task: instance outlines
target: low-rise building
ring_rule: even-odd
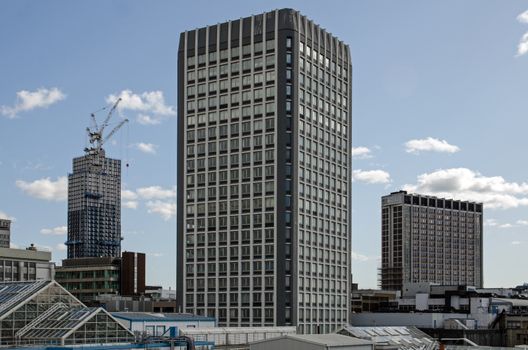
[[[169,335],[169,329],[173,328],[173,334],[178,335],[180,329],[197,328],[208,328],[216,326],[216,319],[212,317],[199,316],[188,314],[166,313],[129,312],[115,312],[111,314],[124,326],[135,334],[143,336],[158,336]]]
[[[472,316],[464,313],[451,313],[429,312],[374,312],[370,313],[356,313],[351,315],[351,325],[364,327],[385,326],[415,326],[419,328],[443,328],[445,320],[454,318],[461,319],[469,318],[473,319]]]
[[[32,245],[26,249],[0,248],[0,282],[46,280],[53,280],[55,273],[55,265],[51,262],[51,252],[38,250]]]
[[[146,286],[145,289],[145,296],[147,296],[153,299],[166,300],[176,300],[176,290],[172,289],[165,289],[164,290],[162,286]]]
[[[398,306],[397,298],[401,295],[399,291],[391,291],[368,289],[363,290],[353,290],[351,293],[351,310],[353,313],[368,312],[375,312],[393,309]]]
[[[176,300],[157,299],[149,297],[139,296],[131,297],[108,294],[102,294],[95,297],[95,302],[100,306],[111,312],[143,312],[166,313],[177,313],[176,304]]]
[[[250,344],[250,350],[274,350],[278,349],[299,350],[374,350],[374,345],[372,342],[365,340],[338,334],[314,334],[310,335],[287,335],[270,339],[261,340]]]
[[[511,347],[528,344],[528,315],[508,314],[501,320],[499,329],[505,331],[506,335],[506,345]]]
[[[132,252],[124,252],[121,258],[113,257],[95,257],[64,259],[61,266],[56,268],[56,280],[64,286],[69,291],[84,302],[93,305],[97,305],[97,297],[101,295],[121,295],[137,298],[145,295],[145,254]]]
[[[55,279],[67,290],[80,300],[86,303],[92,303],[99,294],[118,294],[120,285],[120,259],[109,257],[102,257],[100,258],[89,258],[63,259],[61,267],[57,267]]]
[[[202,342],[215,344],[215,348],[226,349],[248,349],[249,344],[257,341],[279,337],[287,335],[295,335],[298,329],[294,326],[271,326],[267,327],[224,327],[202,328],[181,328],[179,332],[181,336],[192,338],[196,342]],[[279,350],[284,348],[275,348]]]

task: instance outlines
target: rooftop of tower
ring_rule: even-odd
[[[243,27],[242,29],[243,33],[251,30],[250,23],[251,19],[256,18],[258,23],[255,23],[255,28],[261,28],[263,16],[267,15],[266,20],[269,24],[274,19],[274,15],[278,13],[278,30],[288,29],[297,31],[304,35],[306,33],[309,39],[316,42],[320,39],[315,35],[311,37],[311,31],[305,30],[303,23],[305,20],[308,29],[319,28],[323,34],[329,35],[341,45],[348,48],[348,45],[306,16],[301,14],[301,12],[292,8],[281,8],[241,18],[228,20],[209,25],[199,27],[180,33],[180,42],[179,51],[183,50],[182,44],[183,40],[182,39],[186,32],[200,32],[205,36],[205,31],[209,28],[215,28],[222,25],[227,25],[231,23],[231,25],[239,26],[241,22]],[[221,30],[227,30],[227,26],[225,28],[221,28]],[[250,36],[242,34],[243,37]]]

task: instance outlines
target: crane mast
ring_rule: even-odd
[[[89,127],[86,128],[89,139],[91,146],[84,149],[87,154],[98,154],[103,151],[102,147],[123,125],[129,121],[128,119],[124,119],[105,136],[103,134],[104,130],[108,125],[113,113],[117,108],[122,99],[120,97],[112,106],[105,119],[99,128],[94,113],[91,114],[93,129]]]

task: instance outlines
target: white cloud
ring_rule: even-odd
[[[129,209],[137,209],[138,207],[138,202],[136,201],[126,201],[122,203],[122,206]]]
[[[19,188],[25,193],[30,196],[41,199],[53,201],[63,201],[67,199],[67,188],[68,186],[66,177],[59,177],[55,182],[48,177],[31,182],[27,182],[22,180],[17,180],[15,185]]]
[[[528,25],[528,10],[522,13],[517,16],[517,20],[521,23],[527,23]]]
[[[55,246],[55,250],[60,251],[65,251],[67,250],[67,246],[65,244],[61,243],[60,243]]]
[[[136,118],[136,120],[139,124],[144,125],[156,125],[161,123],[161,119],[163,119],[159,116],[156,116],[152,117],[148,115],[139,114]]]
[[[18,244],[11,242],[10,243],[10,248],[15,249],[20,249],[20,246]]]
[[[167,189],[163,188],[160,186],[150,186],[148,187],[138,188],[136,192],[144,199],[160,199],[175,198],[176,196],[176,188],[174,187],[171,189]]]
[[[368,256],[354,252],[355,251],[352,251],[351,256],[352,260],[363,262],[370,260],[370,258]]]
[[[511,244],[514,245],[519,245],[522,243],[519,241],[512,241]]]
[[[148,256],[155,257],[161,257],[165,255],[162,253],[147,253]]]
[[[134,145],[140,151],[144,153],[151,154],[156,154],[156,150],[158,147],[158,146],[151,143],[145,143],[141,142]]]
[[[381,170],[363,170],[359,169],[357,170],[353,170],[352,177],[353,181],[357,181],[366,183],[371,184],[385,184],[390,183],[391,179],[390,180],[390,175],[388,172]]]
[[[22,90],[17,92],[17,101],[15,105],[11,107],[2,105],[0,108],[1,113],[9,118],[15,118],[19,112],[29,111],[38,108],[46,108],[55,103],[65,99],[65,94],[55,87],[50,89],[43,88],[33,91]]]
[[[125,200],[134,200],[138,198],[137,194],[134,192],[130,190],[122,189],[121,194],[121,198]]]
[[[67,232],[67,227],[65,226],[57,226],[59,227],[51,228],[45,228],[40,230],[40,233],[46,235],[65,235]]]
[[[498,224],[496,220],[497,219],[486,219],[484,222],[484,226],[494,227],[498,226]]]
[[[522,226],[528,226],[528,221],[526,220],[517,220],[514,224],[508,223],[500,224],[494,219],[488,219],[484,221],[484,225],[489,227],[508,228],[512,228]]]
[[[15,218],[2,211],[0,211],[0,219],[9,220],[14,221],[15,219]]]
[[[352,147],[352,157],[358,159],[362,159],[371,158],[372,156],[371,151],[370,149],[366,147],[361,146],[359,147]]]
[[[47,251],[51,252],[53,250],[52,247],[46,245],[34,244],[35,248],[40,251]]]
[[[149,91],[138,94],[133,93],[131,90],[122,90],[118,95],[111,94],[105,99],[109,103],[114,103],[118,98],[122,99],[118,107],[119,110],[129,110],[147,113],[151,113],[160,116],[171,116],[176,114],[174,107],[166,105],[162,91]]]
[[[516,57],[518,57],[526,54],[527,52],[528,54],[528,32],[526,32],[521,38],[518,44],[517,49],[517,53]]]
[[[408,184],[403,186],[403,189],[407,191],[450,198],[475,201],[484,203],[486,208],[500,208],[505,209],[523,206],[528,206],[528,183],[507,182],[503,177],[499,176],[488,177],[466,168],[451,168],[437,170],[431,173],[427,173],[417,176],[417,184]]]
[[[420,152],[432,152],[455,153],[461,150],[458,146],[449,144],[446,140],[442,140],[430,137],[423,139],[416,139],[410,140],[405,143],[406,151],[407,153],[420,154]]]
[[[174,202],[168,202],[157,200],[155,201],[149,201],[146,203],[148,210],[149,213],[155,213],[160,215],[164,220],[168,220],[172,218],[172,217],[176,215],[176,203]]]

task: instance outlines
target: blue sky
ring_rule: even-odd
[[[181,31],[282,7],[296,8],[351,46],[353,62],[353,139],[354,146],[353,223],[354,280],[362,287],[375,287],[380,249],[380,196],[402,188],[420,192],[485,201],[484,278],[485,286],[511,286],[527,281],[523,254],[528,247],[528,166],[523,155],[528,147],[527,88],[528,78],[528,2],[518,1],[312,1],[41,1],[1,1],[0,7],[0,215],[15,218],[12,228],[12,242],[23,248],[32,242],[52,250],[55,261],[65,257],[63,246],[67,216],[64,178],[71,170],[71,158],[82,155],[90,113],[106,105],[114,95],[126,97],[114,122],[126,117],[131,121],[106,147],[109,156],[121,158],[131,166],[123,169],[124,207],[122,211],[123,249],[147,252],[147,282],[175,287],[175,254],[176,114],[176,54]]]

